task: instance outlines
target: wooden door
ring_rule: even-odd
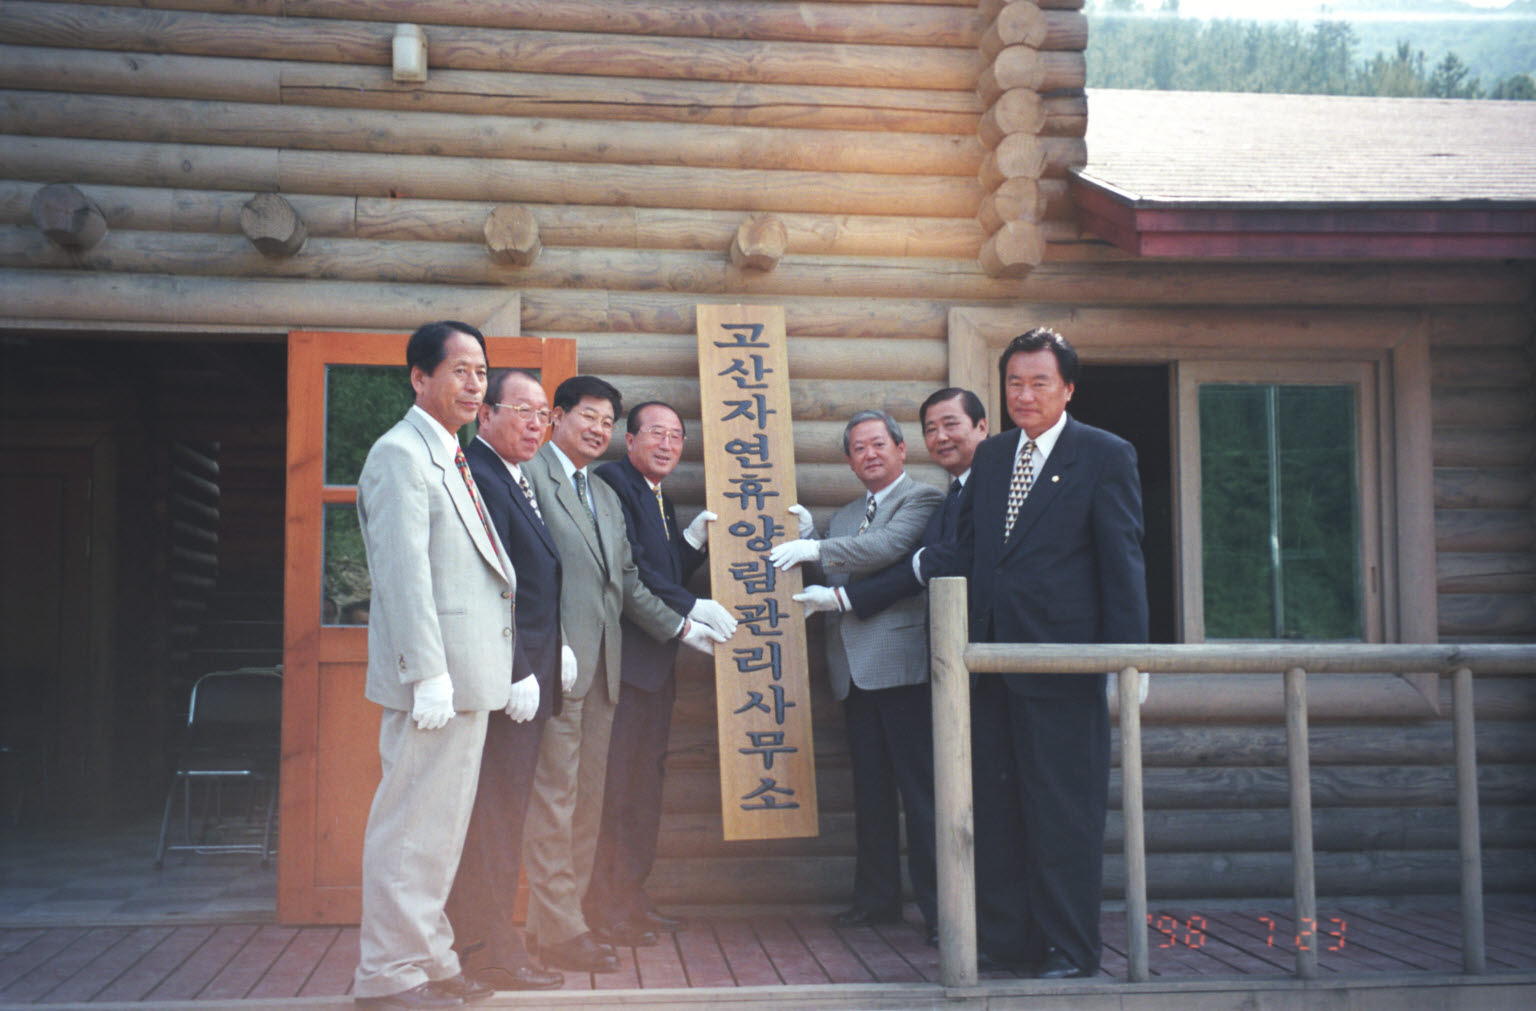
[[[364,698],[367,651],[367,575],[355,510],[357,473],[372,442],[400,418],[413,401],[404,360],[407,334],[294,332],[289,337],[288,460],[284,620],[284,686],[277,919],[284,923],[354,923],[359,920],[362,841],[368,810],[380,773],[378,750],[379,708]],[[487,339],[490,366],[537,370],[548,393],[576,371],[574,340],[505,337]]]

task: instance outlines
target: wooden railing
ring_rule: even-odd
[[[1296,922],[1317,921],[1307,716],[1307,673],[1444,673],[1453,676],[1452,713],[1458,802],[1463,967],[1471,975],[1486,970],[1481,857],[1472,681],[1473,674],[1536,674],[1536,645],[1360,644],[1285,642],[1255,644],[1117,645],[968,643],[966,580],[954,577],[933,580],[929,588],[934,732],[941,984],[953,987],[975,986],[977,979],[969,674],[974,673],[1118,673],[1129,980],[1148,980],[1147,889],[1143,809],[1139,680],[1146,673],[1283,674],[1292,834],[1293,888]],[[1307,980],[1317,975],[1316,951],[1310,946],[1298,946],[1295,975]]]

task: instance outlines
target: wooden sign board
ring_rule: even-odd
[[[787,507],[797,502],[783,307],[699,305],[697,319],[707,508],[718,516],[708,538],[713,597],[738,617],[740,624],[732,640],[714,649],[724,836],[726,840],[806,837],[819,834],[805,624],[801,606],[790,599],[802,586],[799,567],[781,573],[768,562],[771,547],[796,536],[797,524]]]

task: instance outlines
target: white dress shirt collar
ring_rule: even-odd
[[[1037,476],[1065,427],[1069,415],[1064,411],[1055,424],[1035,439],[1034,458],[1034,471]],[[1020,428],[1018,442],[1015,455],[1021,450],[1029,438],[1024,430]]]
[[[901,484],[907,477],[904,470],[891,483],[877,492],[873,493],[877,509],[888,498],[889,494]],[[866,492],[866,504],[871,493]]]
[[[437,434],[450,455],[456,454],[461,448],[456,436],[448,430],[425,410],[414,403],[409,410],[417,413],[429,423],[430,429]]]

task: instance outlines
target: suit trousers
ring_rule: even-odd
[[[937,926],[934,796],[931,695],[929,683],[865,690],[851,684],[844,708],[852,769],[855,807],[856,867],[852,904],[876,913],[901,910],[902,882],[899,848],[899,812],[904,810],[908,852],[908,870],[917,904],[927,924]]]
[[[641,918],[652,906],[643,889],[654,863],[661,824],[664,765],[676,692],[676,678],[670,674],[657,692],[648,692],[627,683],[623,685],[612,725],[601,828],[590,885],[584,904],[588,924],[605,927],[621,920]]]
[[[486,711],[460,712],[442,728],[428,731],[417,730],[408,712],[385,708],[379,738],[382,777],[371,807],[364,838],[360,958],[354,981],[354,995],[360,997],[386,996],[459,973],[460,968],[445,907],[459,862],[474,800],[488,716]]]
[[[588,931],[581,905],[591,877],[594,854],[601,823],[607,758],[615,706],[601,679],[594,681],[583,698],[564,698],[561,712],[549,719],[542,738],[524,839],[523,854],[529,885],[527,928],[541,946],[560,944]],[[604,670],[601,655],[596,669]]]
[[[510,970],[530,964],[526,943],[512,920],[519,879],[523,834],[546,717],[516,723],[500,712],[490,714],[474,805],[457,876],[446,907],[462,962],[478,967],[498,967]]]
[[[1064,951],[1078,967],[1090,973],[1097,971],[1101,956],[1100,921],[1104,835],[1110,764],[1110,723],[1103,692],[1076,698],[1025,697],[1007,688],[1003,676],[974,678],[972,700],[973,774],[979,949],[1003,961],[1037,962],[1052,945]]]

